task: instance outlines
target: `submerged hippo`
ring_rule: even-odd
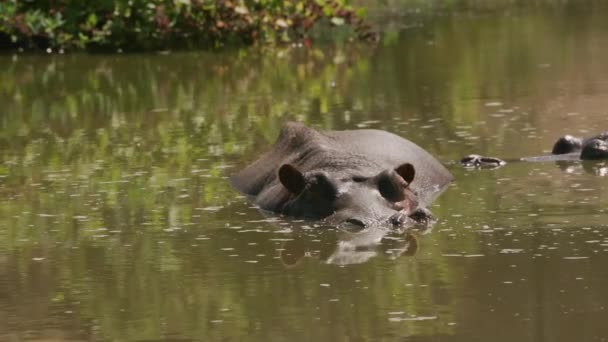
[[[558,139],[555,143],[552,150],[552,154],[547,156],[531,157],[526,157],[515,160],[518,161],[562,161],[585,160],[599,160],[608,159],[608,131],[586,139],[579,138],[569,135],[564,136]],[[464,167],[491,168],[499,167],[506,164],[506,162],[496,157],[489,157],[472,154],[464,157],[459,161]]]
[[[298,123],[288,123],[283,126],[276,142],[266,154],[230,178],[231,184],[239,191],[255,198],[255,203],[262,209],[291,216],[312,219],[322,219],[331,224],[348,223],[357,226],[366,227],[376,223],[387,223],[395,225],[404,225],[412,219],[416,221],[430,220],[430,213],[426,208],[445,188],[454,179],[449,171],[432,156],[414,143],[388,132],[377,130],[326,131],[322,132],[304,126]]]

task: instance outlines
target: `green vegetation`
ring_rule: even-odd
[[[307,39],[311,36],[311,30],[320,27],[347,27],[350,33],[362,39],[369,39],[375,37],[363,20],[365,13],[363,9],[355,9],[347,4],[347,0],[303,0],[299,1],[275,0],[115,0],[90,1],[70,0],[9,0],[0,2],[0,46],[81,50],[116,49],[133,50],[214,47],[226,45],[249,45],[258,42],[273,43]]]

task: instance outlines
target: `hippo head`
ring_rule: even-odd
[[[388,169],[370,177],[358,176],[338,176],[322,171],[301,173],[296,167],[286,163],[280,167],[278,174],[280,183],[291,194],[282,209],[283,213],[292,216],[314,219],[323,219],[332,224],[340,224],[344,223],[362,227],[367,227],[374,223],[389,223],[395,225],[403,225],[410,215],[418,212],[418,199],[416,193],[411,190],[409,186],[415,176],[415,170],[412,164],[404,163],[393,169]]]

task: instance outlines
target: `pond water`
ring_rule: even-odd
[[[605,341],[608,337],[608,163],[512,163],[496,170],[464,170],[453,162],[470,152],[507,158],[547,154],[556,138],[565,134],[588,136],[608,129],[608,8],[601,2],[580,1],[499,11],[487,10],[393,15],[384,23],[388,32],[377,45],[343,44],[258,51],[124,55],[0,56],[0,340],[185,340],[336,341],[369,340],[444,341]],[[227,177],[268,148],[277,136],[282,122],[296,120],[321,129],[379,128],[399,134],[421,145],[449,167],[456,179],[430,208],[440,220],[430,229],[405,232],[375,231],[351,235],[334,229],[262,214],[227,184]]]

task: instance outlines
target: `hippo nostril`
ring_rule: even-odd
[[[401,213],[398,213],[390,217],[390,223],[394,225],[395,226],[399,226],[404,224],[407,218],[405,214]]]
[[[460,162],[464,167],[477,168],[496,168],[502,166],[507,163],[502,160],[494,157],[489,157],[478,155],[469,155],[462,158]]]
[[[477,156],[475,155],[468,155],[464,157],[459,161],[463,164],[468,165],[469,165],[474,163],[477,158]]]
[[[345,222],[353,225],[361,227],[365,227],[366,226],[361,220],[353,218],[349,218],[351,219],[347,219]]]

